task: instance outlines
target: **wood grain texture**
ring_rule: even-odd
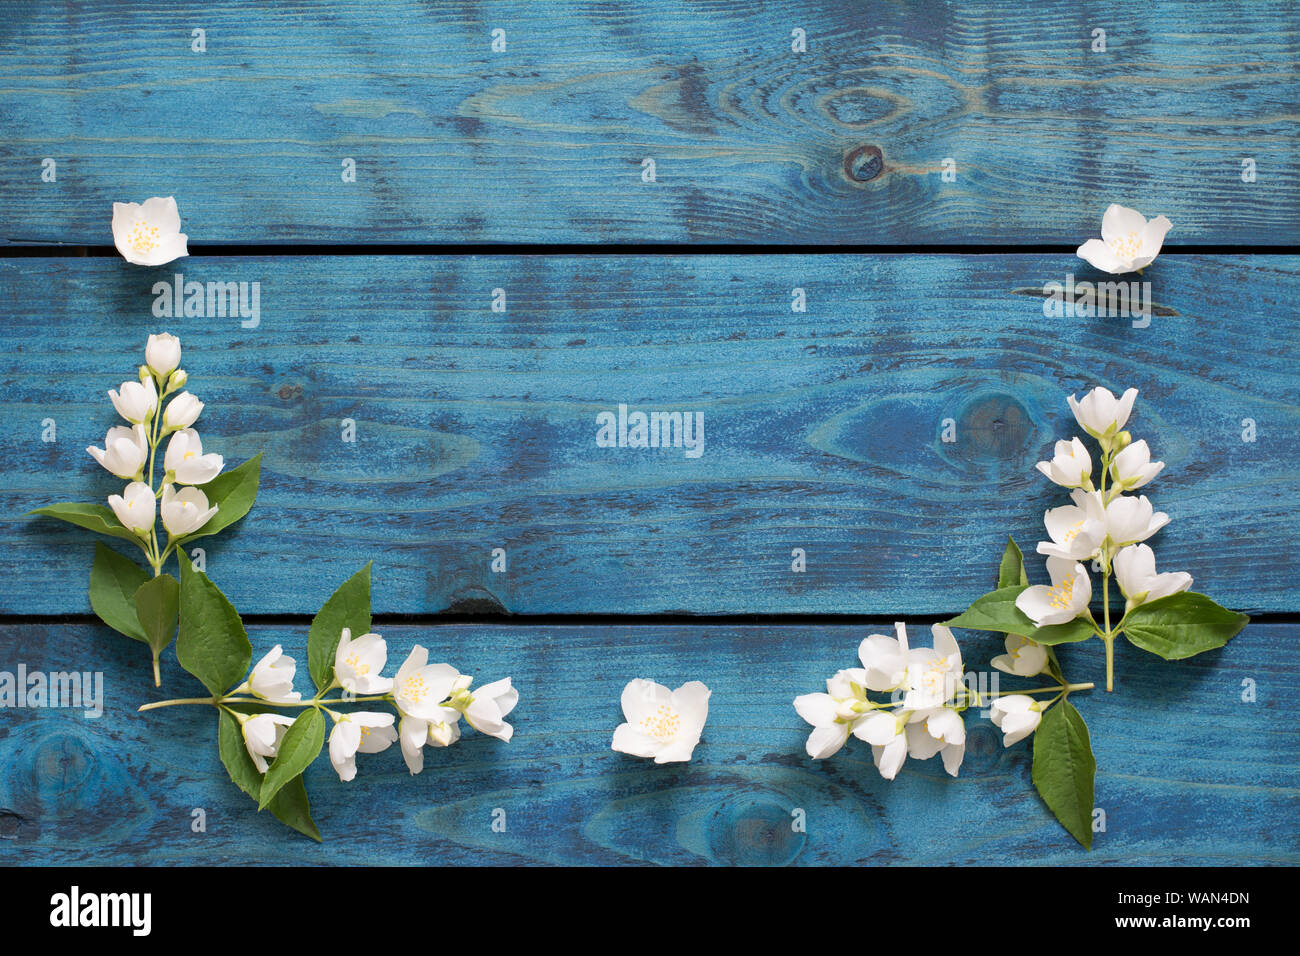
[[[449,751],[429,752],[424,774],[411,778],[397,750],[359,758],[357,779],[344,786],[322,757],[307,773],[314,814],[327,842],[319,846],[286,831],[232,785],[215,756],[215,715],[205,706],[136,713],[143,701],[202,692],[166,652],[163,694],[151,687],[139,646],[101,627],[0,624],[0,668],[103,670],[107,689],[105,715],[94,721],[68,710],[11,710],[0,723],[0,862],[155,865],[312,863],[399,864],[709,863],[842,864],[1295,864],[1300,861],[1300,746],[1289,701],[1297,672],[1293,625],[1252,625],[1225,648],[1185,662],[1167,663],[1126,645],[1118,652],[1118,690],[1072,695],[1089,724],[1098,766],[1096,805],[1106,811],[1106,827],[1087,854],[1058,826],[1032,790],[1027,744],[1004,749],[992,723],[968,713],[968,754],[958,779],[947,778],[938,760],[910,761],[892,784],[879,778],[867,747],[854,741],[829,762],[811,762],[802,751],[807,729],[790,706],[794,695],[819,689],[828,672],[853,664],[861,637],[891,628],[885,621],[859,627],[383,627],[393,668],[416,642],[483,680],[510,675],[522,693],[510,745],[471,733]],[[704,738],[691,764],[659,767],[609,750],[623,684],[636,675],[675,685],[700,678],[713,690]],[[1102,679],[1102,648],[1091,642],[1063,649],[1062,661],[1071,680]],[[252,627],[255,654],[278,642],[301,661],[307,633],[303,627]],[[1001,644],[990,635],[960,632],[967,667],[982,670]],[[191,833],[191,810],[206,808],[207,833]],[[807,833],[790,829],[795,807],[806,811]],[[506,811],[506,833],[490,829],[495,808]],[[1255,681],[1257,701],[1241,702],[1245,678]],[[928,642],[928,630],[912,625],[913,640]]]
[[[110,202],[175,194],[191,241],[213,243],[463,241],[900,243],[1077,242],[1095,234],[1105,205],[1117,200],[1173,219],[1172,243],[1294,244],[1300,234],[1300,182],[1296,174],[1299,24],[1288,0],[1117,5],[1063,0],[1036,2],[675,2],[646,5],[577,2],[437,2],[153,3],[98,0],[85,3],[13,5],[0,25],[0,242],[109,243]],[[58,161],[57,182],[42,182],[41,161]],[[206,53],[190,51],[194,28],[206,29]],[[342,182],[343,158],[357,161],[357,182]],[[795,28],[807,31],[807,53],[790,50]],[[1241,182],[1244,158],[1256,160],[1258,181]],[[645,157],[656,160],[657,182],[640,180]],[[490,51],[494,28],[506,30],[506,51]],[[1091,52],[1094,29],[1106,30],[1106,52]],[[941,181],[946,157],[956,163],[956,182]]]
[[[206,542],[208,571],[244,613],[313,613],[340,582],[373,557],[376,611],[626,612],[939,614],[959,611],[990,586],[1008,532],[1032,552],[1043,510],[1066,500],[1032,465],[1076,428],[1064,398],[1096,385],[1142,390],[1132,428],[1169,467],[1146,491],[1174,521],[1156,540],[1161,568],[1190,571],[1199,588],[1238,610],[1297,612],[1297,517],[1300,319],[1300,259],[1164,257],[1147,274],[1160,313],[1143,329],[1122,318],[1044,318],[1041,296],[1019,294],[1075,267],[1068,257],[814,256],[220,258],[185,262],[186,279],[261,281],[261,327],[245,331],[235,318],[154,319],[150,286],[172,270],[137,270],[110,259],[28,259],[0,263],[1,332],[0,614],[88,612],[89,533],[22,513],[55,500],[102,500],[121,486],[83,451],[117,421],[104,391],[131,377],[149,330],[181,334],[193,390],[208,404],[200,421],[206,447],[235,463],[264,452],[261,497],[241,524]],[[634,408],[701,410],[706,420],[705,454],[596,447],[596,414],[625,402]],[[790,288],[807,288],[808,312],[792,313]],[[507,548],[508,573],[490,572],[492,548]],[[490,311],[491,289],[506,288],[508,312]],[[791,573],[792,549],[807,550],[807,573]],[[341,421],[357,421],[356,443],[342,442]],[[46,419],[57,422],[57,443],[40,441]],[[1257,441],[1242,441],[1244,418],[1256,422]],[[944,419],[955,422],[956,441],[943,442]]]

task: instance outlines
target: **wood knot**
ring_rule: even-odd
[[[957,427],[958,439],[970,457],[982,461],[1005,461],[1020,460],[1026,452],[1035,429],[1028,412],[1014,397],[1004,394],[983,395],[969,405],[962,415]]]
[[[793,818],[790,808],[771,798],[746,796],[726,800],[715,812],[709,826],[710,848],[717,861],[734,865],[765,866],[790,864],[801,853],[806,840],[806,834],[792,825]]]
[[[850,180],[857,182],[868,182],[877,178],[884,170],[883,152],[876,146],[867,144],[857,147],[846,154],[843,165],[845,174]]]

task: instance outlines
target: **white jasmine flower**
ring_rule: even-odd
[[[1037,551],[1041,554],[1079,561],[1091,559],[1098,554],[1106,536],[1105,508],[1098,492],[1077,489],[1071,493],[1074,504],[1051,509],[1044,513],[1044,525],[1052,541],[1037,544]]]
[[[293,685],[296,669],[295,659],[283,655],[281,645],[277,644],[255,665],[245,686],[255,696],[274,703],[296,703],[301,701],[301,694],[293,690]]]
[[[451,695],[461,675],[448,664],[429,665],[427,648],[415,645],[393,681],[394,702],[401,716],[398,731],[403,756],[412,775],[420,773],[423,768],[423,746],[438,736],[430,732],[431,724],[456,724],[460,716],[458,711],[444,704]]]
[[[855,733],[872,710],[865,696],[865,671],[860,669],[841,671],[827,681],[827,692],[802,695],[794,699],[794,706],[800,717],[814,727],[805,745],[808,755],[814,759],[826,759],[841,749],[851,733]]]
[[[1131,491],[1148,483],[1163,469],[1164,463],[1159,461],[1151,462],[1149,446],[1145,440],[1138,440],[1120,451],[1111,462],[1109,472],[1116,485],[1124,491]]]
[[[334,668],[336,681],[346,692],[355,696],[387,694],[393,687],[393,680],[382,676],[382,671],[386,664],[386,643],[380,635],[372,633],[365,634],[353,640],[350,629],[345,627],[342,631],[339,643],[336,649]]]
[[[179,339],[170,333],[149,334],[145,353],[146,363],[155,376],[160,380],[166,379],[179,365],[181,357],[181,347]]]
[[[1086,613],[1091,597],[1091,582],[1083,565],[1062,557],[1047,557],[1046,565],[1052,582],[1051,586],[1036,585],[1029,587],[1018,596],[1015,605],[1039,627],[1068,622]]]
[[[873,762],[884,780],[894,780],[908,756],[907,715],[878,711],[867,716],[855,730],[855,735],[872,745]]]
[[[1120,496],[1111,501],[1106,509],[1106,530],[1112,549],[1142,541],[1154,534],[1168,523],[1170,519],[1166,513],[1156,512],[1146,496],[1138,498]]]
[[[117,250],[129,263],[146,266],[162,265],[187,255],[187,236],[179,232],[181,224],[177,205],[173,197],[153,197],[142,203],[113,203],[112,232]]]
[[[1172,224],[1164,215],[1159,216],[1149,222],[1135,210],[1112,203],[1104,213],[1101,229],[1101,239],[1090,239],[1078,248],[1076,255],[1102,271],[1113,274],[1121,274],[1143,269],[1158,256],[1165,236]]]
[[[1005,638],[1004,645],[1007,653],[993,658],[991,662],[993,667],[1003,672],[1017,676],[1030,677],[1047,671],[1048,654],[1045,646],[1020,635],[1008,634]]]
[[[950,628],[936,623],[932,628],[934,648],[915,648],[908,653],[907,685],[902,707],[914,713],[914,719],[921,720],[931,711],[948,703],[962,684],[963,668],[960,650]]]
[[[224,466],[224,458],[218,454],[203,454],[201,441],[197,431],[191,428],[185,428],[175,432],[169,440],[164,460],[164,467],[168,477],[182,485],[203,485],[214,479]]]
[[[146,535],[153,529],[155,521],[156,505],[154,491],[144,482],[136,481],[128,484],[121,496],[115,495],[108,496],[108,503],[123,526],[138,534]]]
[[[143,425],[137,425],[131,428],[120,426],[111,427],[106,433],[105,448],[87,447],[87,452],[100,464],[117,477],[130,480],[140,478],[149,455],[149,445],[147,436]]]
[[[329,739],[329,758],[341,781],[352,781],[356,774],[355,757],[357,753],[378,753],[386,749],[399,738],[393,727],[395,719],[392,714],[360,711],[343,714],[330,711],[335,723]]]
[[[1036,466],[1038,470],[1055,483],[1066,488],[1082,488],[1086,490],[1092,490],[1091,472],[1093,467],[1091,458],[1086,448],[1076,436],[1069,441],[1057,441],[1054,450],[1054,457],[1049,461],[1039,461]]]
[[[1075,395],[1070,395],[1067,401],[1079,425],[1091,436],[1099,440],[1110,441],[1123,429],[1129,418],[1138,392],[1136,388],[1127,389],[1120,398],[1116,398],[1109,390],[1098,386],[1086,394],[1082,400],[1076,400]]]
[[[462,677],[465,686],[458,686],[453,689],[450,706],[464,715],[467,722],[479,732],[508,742],[513,734],[513,728],[504,719],[518,703],[519,696],[509,677],[486,685],[473,692],[469,690],[469,677]]]
[[[912,714],[905,728],[908,755],[914,759],[929,759],[938,753],[949,775],[956,777],[964,756],[966,734],[963,720],[958,712],[950,707],[941,707],[923,716]]]
[[[1037,701],[1026,695],[1009,695],[994,699],[990,709],[990,718],[1004,733],[1004,747],[1010,747],[1035,731],[1041,720],[1042,702]]]
[[[108,395],[116,411],[127,421],[134,425],[150,421],[158,403],[158,394],[152,378],[148,378],[143,382],[137,381],[121,383],[120,390],[108,390]]]
[[[1154,553],[1150,547],[1144,544],[1127,546],[1114,555],[1113,566],[1117,581],[1128,602],[1128,608],[1188,590],[1192,583],[1192,577],[1184,572],[1157,573]]]
[[[204,403],[198,400],[192,393],[185,391],[175,396],[168,404],[163,414],[163,423],[167,431],[172,431],[188,428],[194,424],[204,407]]]
[[[859,648],[859,657],[865,668],[864,685],[870,690],[881,692],[894,690],[902,685],[907,676],[908,647],[905,626],[901,621],[895,623],[897,637],[893,638],[883,635],[871,635],[864,639]]]
[[[164,526],[173,537],[181,537],[199,530],[217,513],[218,506],[209,506],[208,500],[203,491],[195,487],[184,487],[178,493],[170,483],[163,486],[161,515]]]
[[[247,717],[240,715],[246,747],[259,773],[265,773],[268,767],[268,759],[274,759],[288,727],[293,723],[293,718],[275,713],[264,713]]]
[[[672,691],[664,686],[648,680],[634,679],[627,684],[621,696],[622,709],[627,721],[616,728],[612,743],[613,750],[639,757],[653,757],[657,764],[689,761],[707,720],[709,689],[700,681],[691,681]]]

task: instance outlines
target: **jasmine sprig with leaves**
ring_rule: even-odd
[[[1079,437],[1056,443],[1053,460],[1039,462],[1036,468],[1056,484],[1071,489],[1072,504],[1046,511],[1044,519],[1050,540],[1038,543],[1038,553],[1045,555],[1051,586],[1020,584],[1003,587],[982,596],[948,625],[1026,636],[1037,644],[1055,645],[1097,638],[1105,645],[1107,691],[1114,690],[1114,642],[1121,633],[1135,646],[1169,660],[1183,659],[1223,645],[1246,625],[1249,616],[1224,609],[1207,596],[1189,591],[1192,579],[1186,572],[1157,573],[1154,552],[1145,542],[1170,521],[1167,514],[1156,512],[1147,497],[1126,494],[1149,483],[1164,467],[1164,462],[1152,461],[1148,444],[1125,431],[1138,391],[1131,388],[1118,398],[1100,386],[1078,401],[1071,395],[1068,402],[1080,427],[1099,444],[1101,456],[1100,473],[1094,483],[1092,457]],[[1093,582],[1083,561],[1101,575],[1101,623],[1092,610]],[[1118,620],[1113,620],[1109,589],[1112,575],[1127,603]]]
[[[991,690],[979,691],[978,675],[965,673],[961,653],[952,631],[942,623],[932,626],[933,648],[911,647],[904,624],[895,624],[896,636],[870,635],[859,645],[860,668],[841,670],[826,681],[827,692],[802,695],[794,700],[795,709],[813,728],[805,748],[812,759],[825,759],[837,753],[853,736],[871,745],[874,764],[883,778],[893,781],[908,759],[923,760],[939,755],[948,774],[957,777],[964,758],[966,740],[965,713],[983,707],[1001,730],[1008,748],[1035,733],[1033,781],[1042,798],[1065,828],[1086,847],[1091,845],[1094,771],[1086,724],[1069,700],[1070,694],[1093,689],[1093,683],[1069,683],[1052,648],[1013,634],[1006,639],[1007,653],[994,658],[991,665],[1000,671],[1049,685],[1003,691],[994,680]],[[1027,581],[1019,549],[1010,540],[999,573],[999,587]]]
[[[191,704],[216,708],[218,753],[234,784],[289,827],[320,842],[322,836],[312,818],[303,774],[323,750],[330,721],[329,760],[343,782],[355,779],[357,753],[381,753],[397,741],[412,776],[423,770],[424,746],[448,747],[460,739],[460,718],[482,733],[508,742],[514,730],[505,719],[519,699],[509,677],[474,689],[471,678],[445,663],[429,664],[427,650],[417,644],[392,679],[383,676],[388,650],[383,638],[371,632],[370,563],[342,584],[314,617],[307,638],[307,666],[317,691],[307,700],[293,688],[297,663],[276,645],[251,668],[252,647],[239,614],[213,582],[183,561],[180,580],[181,604],[177,656],[181,666],[203,684],[210,696],[167,700],[141,706],[141,712]],[[397,713],[352,709],[354,704],[389,704]]]
[[[173,552],[181,566],[186,543],[219,532],[246,515],[256,497],[260,473],[260,455],[223,474],[224,459],[218,454],[206,454],[194,425],[205,405],[187,390],[188,374],[180,368],[181,346],[177,337],[164,333],[149,336],[138,378],[107,392],[117,412],[129,425],[109,428],[103,448],[91,447],[86,451],[113,475],[129,482],[121,494],[109,495],[107,503],[61,503],[39,508],[29,513],[51,517],[139,547],[149,569],[97,541],[89,586],[90,606],[105,624],[128,637],[146,643],[151,649],[155,686],[160,685],[159,656],[175,636],[179,616],[180,588],[176,578],[162,571]],[[167,539],[160,543],[156,524],[160,516]],[[156,466],[163,439],[168,439],[160,470]]]

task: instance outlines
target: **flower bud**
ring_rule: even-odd
[[[1113,450],[1118,452],[1129,446],[1132,441],[1131,433],[1127,431],[1121,431],[1115,438],[1113,445]]]
[[[179,365],[181,354],[181,347],[178,337],[167,333],[149,335],[145,353],[147,365],[154,375],[161,381],[171,374]]]
[[[173,391],[184,387],[188,380],[187,372],[183,369],[177,368],[169,377],[167,383],[167,390]]]

